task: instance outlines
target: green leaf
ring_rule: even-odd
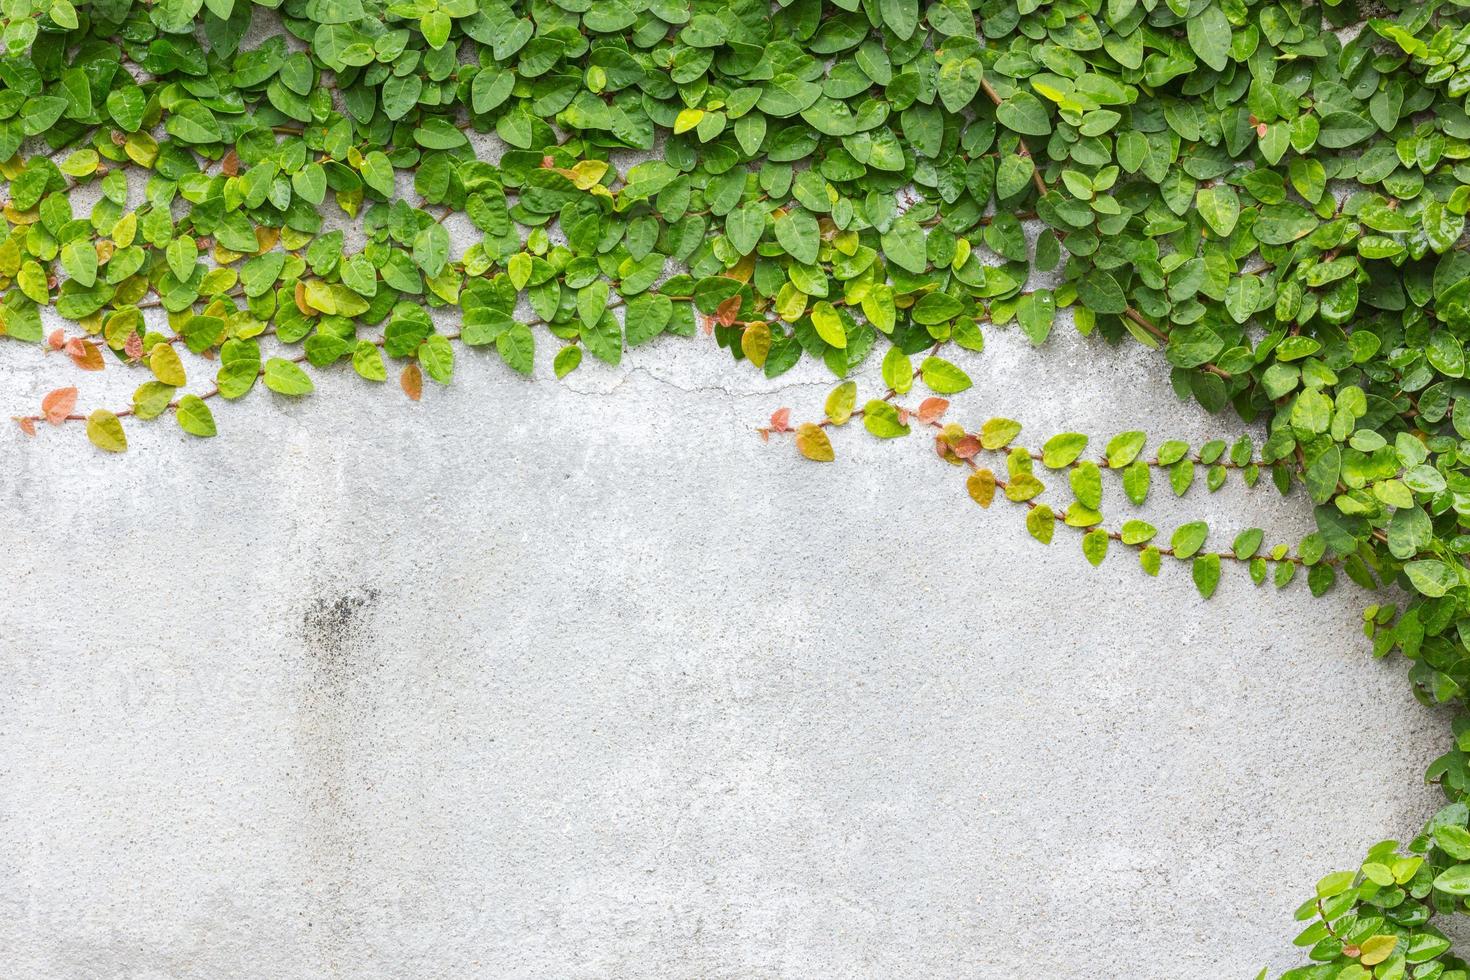
[[[1237,224],[1240,214],[1239,201],[1234,189],[1222,183],[1213,187],[1200,190],[1197,195],[1196,202],[1202,217],[1214,233],[1223,238],[1229,236]]]
[[[165,130],[171,135],[183,142],[197,144],[217,142],[222,139],[222,133],[213,112],[201,103],[193,101],[184,101],[174,106],[165,119]]]
[[[267,387],[280,394],[290,396],[298,396],[310,393],[315,387],[310,378],[296,363],[280,358],[270,358],[264,364],[264,380]]]
[[[425,373],[433,380],[441,384],[448,384],[452,378],[454,367],[454,350],[448,339],[438,334],[432,334],[417,349],[417,358]]]
[[[752,202],[732,211],[727,215],[725,224],[726,234],[737,251],[744,255],[753,252],[765,232],[767,224],[767,212],[757,203]]]
[[[187,433],[199,437],[213,437],[217,431],[214,419],[208,405],[196,395],[190,394],[182,397],[176,410],[176,418],[181,429]]]
[[[1053,538],[1055,527],[1055,518],[1052,509],[1047,504],[1039,504],[1028,512],[1026,519],[1026,526],[1029,533],[1043,544],[1049,544]]]
[[[1458,864],[1445,869],[1433,879],[1433,888],[1446,894],[1458,896],[1470,895],[1470,864]]]
[[[613,313],[606,309],[593,323],[582,322],[579,335],[586,350],[598,359],[615,366],[620,363],[623,350],[623,340],[621,326]]]
[[[1031,136],[1048,136],[1053,131],[1049,115],[1045,107],[1037,97],[1026,91],[1019,91],[996,107],[996,118],[1003,125],[1015,132]]]
[[[981,430],[981,442],[984,449],[991,450],[999,449],[1010,443],[1020,432],[1022,428],[1021,424],[1010,419],[998,418],[992,418],[984,423]]]
[[[579,346],[571,345],[561,349],[554,358],[553,367],[555,375],[559,380],[568,374],[575,370],[580,364],[582,360],[582,350]]]
[[[847,344],[847,334],[843,323],[835,307],[827,301],[821,301],[813,306],[810,317],[816,331],[823,341],[836,348],[843,349]]]
[[[372,150],[365,154],[360,171],[364,182],[373,190],[385,197],[393,197],[395,178],[394,169],[386,154],[378,150]]]
[[[447,43],[452,26],[452,20],[449,15],[442,10],[436,8],[423,16],[420,21],[420,30],[425,40],[431,48],[437,49],[442,47]]]
[[[1434,828],[1434,836],[1436,844],[1452,858],[1458,861],[1465,861],[1470,860],[1470,830],[1458,824],[1443,824]]]
[[[181,281],[188,281],[193,275],[199,254],[196,242],[192,237],[184,236],[170,242],[165,250],[165,256],[169,267],[174,276]]]
[[[1221,576],[1221,560],[1219,554],[1212,553],[1197,556],[1192,563],[1192,578],[1197,589],[1202,598],[1209,599],[1215,592]]]
[[[498,335],[495,341],[497,351],[507,365],[521,374],[531,375],[534,365],[534,338],[529,328],[524,324],[517,322]]]
[[[96,446],[104,451],[118,453],[126,451],[127,447],[126,436],[121,422],[117,415],[104,409],[98,409],[91,413],[86,422],[86,430],[89,440]]]
[[[1110,539],[1108,533],[1102,529],[1094,529],[1084,535],[1082,541],[1083,552],[1087,561],[1095,567],[1100,565],[1107,553]]]
[[[1043,289],[1034,291],[1021,297],[1016,306],[1017,323],[1033,345],[1039,346],[1047,340],[1055,319],[1056,305],[1053,292]]]
[[[518,290],[523,289],[529,281],[533,265],[531,256],[523,251],[510,256],[507,262],[507,274],[513,286]]]
[[[1129,308],[1122,289],[1113,275],[1109,272],[1102,270],[1094,270],[1077,282],[1078,296],[1084,305],[1094,313],[1107,314],[1122,314]]]
[[[923,295],[911,310],[915,322],[926,325],[940,324],[951,320],[965,310],[964,302],[946,293],[935,292]]]
[[[884,383],[897,394],[907,393],[912,387],[914,373],[910,359],[898,346],[890,347],[881,365],[881,372]]]
[[[896,407],[889,402],[875,399],[865,404],[863,419],[865,428],[872,434],[880,438],[894,438],[906,435],[910,432],[910,427],[900,420]]]
[[[222,397],[232,400],[243,396],[253,387],[261,372],[261,360],[260,347],[256,341],[237,338],[230,338],[220,348],[220,368],[215,379]]]
[[[887,232],[882,233],[881,242],[884,254],[890,261],[907,271],[917,274],[923,274],[928,266],[925,235],[922,228],[910,217],[904,216],[897,219]]]
[[[1061,433],[1048,440],[1043,447],[1042,463],[1050,469],[1058,469],[1069,465],[1077,459],[1086,447],[1088,440],[1087,436],[1077,433]]]
[[[978,59],[971,57],[961,59],[955,58],[948,60],[940,67],[937,78],[938,93],[945,108],[952,113],[959,113],[968,107],[979,91],[983,77],[983,67]]]
[[[1259,528],[1250,528],[1240,533],[1236,538],[1232,546],[1232,552],[1237,559],[1243,560],[1251,558],[1258,552],[1264,537],[1264,532]]]
[[[628,301],[624,325],[626,343],[631,347],[645,343],[664,332],[673,318],[673,304],[667,297],[656,293],[643,293]]]
[[[857,384],[851,380],[840,384],[829,394],[825,404],[825,413],[829,421],[835,425],[843,425],[850,419],[856,404]]]
[[[448,233],[443,225],[436,223],[430,223],[414,237],[412,256],[415,263],[429,278],[438,276],[448,260],[450,245]]]
[[[1123,469],[1123,486],[1125,494],[1130,501],[1136,505],[1142,505],[1146,500],[1151,485],[1152,469],[1144,460],[1136,460]]]
[[[879,7],[884,23],[902,40],[907,40],[914,35],[918,25],[919,11],[918,0],[879,0]]]
[[[1459,584],[1459,576],[1454,569],[1444,562],[1431,559],[1409,561],[1404,567],[1404,571],[1411,584],[1420,594],[1433,598],[1437,598],[1444,595],[1452,588]]]
[[[921,364],[920,373],[924,384],[937,394],[955,394],[971,387],[971,380],[965,372],[950,362],[936,356],[929,356]]]
[[[386,368],[380,348],[370,341],[364,340],[358,342],[353,354],[353,367],[358,375],[369,381],[382,382],[386,380]]]
[[[1232,41],[1231,26],[1224,12],[1212,3],[1202,10],[1186,18],[1186,31],[1190,47],[1207,66],[1221,72],[1228,64]]]
[[[1124,544],[1134,546],[1151,540],[1157,533],[1156,527],[1142,520],[1133,519],[1124,523],[1121,529],[1121,539]]]
[[[1091,510],[1100,510],[1102,492],[1101,471],[1095,462],[1087,460],[1076,464],[1068,474],[1069,484],[1078,502]]]
[[[1180,526],[1176,529],[1171,539],[1171,547],[1176,558],[1184,559],[1189,558],[1196,554],[1203,545],[1208,535],[1208,525],[1203,521],[1193,521]]]
[[[94,244],[89,241],[70,242],[61,249],[62,265],[68,276],[80,286],[89,288],[96,283],[98,264],[98,255]]]
[[[1146,445],[1147,437],[1146,432],[1134,430],[1118,434],[1107,445],[1105,454],[1109,468],[1117,469],[1127,466],[1137,458]]]
[[[776,239],[783,249],[797,261],[808,265],[817,262],[820,239],[818,223],[814,216],[804,210],[797,208],[778,216],[775,221],[774,228]]]

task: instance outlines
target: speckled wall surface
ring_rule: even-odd
[[[632,351],[619,370],[592,363],[563,383],[515,378],[489,355],[463,354],[455,384],[414,403],[336,371],[299,403],[262,391],[218,410],[219,438],[194,442],[167,423],[132,426],[129,454],[104,458],[75,430],[1,434],[0,523],[9,596],[0,610],[0,959],[7,978],[861,977],[1012,976],[1170,978],[1251,975],[1264,949],[1289,953],[1290,913],[1321,873],[1354,862],[1373,840],[1412,833],[1436,802],[1418,778],[1448,737],[1448,722],[1411,700],[1400,664],[1372,662],[1358,627],[1364,596],[1348,585],[1315,602],[1301,589],[1255,589],[1238,569],[1203,603],[1181,568],[1149,581],[1123,553],[1092,570],[1070,536],[1045,549],[1027,538],[1018,508],[976,509],[955,472],[916,439],[881,444],[859,431],[836,433],[838,463],[819,467],[752,431],[779,405],[814,416],[831,381],[811,364],[774,383],[735,367],[704,337]],[[1158,438],[1233,435],[1234,423],[1167,400],[1165,366],[1147,351],[1082,341],[1065,325],[1041,352],[1004,330],[964,365],[977,383],[953,409],[963,422],[1005,413],[1039,434],[1077,428],[1103,437],[1141,424]],[[1204,517],[1224,535],[1257,523],[1293,539],[1309,526],[1305,500],[1237,488],[1149,504],[1156,524]],[[33,405],[65,366],[9,349],[0,370],[4,415]],[[86,379],[96,404],[124,400],[135,378],[120,368]]]

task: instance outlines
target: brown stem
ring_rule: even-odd
[[[1018,145],[1021,155],[1031,159],[1033,164],[1032,180],[1039,196],[1043,196],[1048,192],[1048,188],[1040,173],[1040,168],[1024,139],[1017,134]],[[982,79],[981,84],[982,90],[995,106],[1001,105],[1003,101],[988,80]]]

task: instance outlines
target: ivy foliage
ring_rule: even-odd
[[[13,0],[0,13],[0,174],[9,182],[0,252],[0,329],[11,341],[63,349],[79,369],[130,368],[147,373],[129,407],[78,412],[76,387],[57,388],[22,425],[80,423],[101,450],[126,449],[125,419],[171,415],[192,436],[215,435],[214,407],[259,389],[299,398],[333,365],[419,396],[425,379],[448,384],[466,347],[488,349],[513,372],[531,373],[538,348],[552,343],[558,377],[666,334],[692,336],[703,322],[730,356],[773,378],[812,357],[843,379],[876,357],[890,392],[859,403],[855,387],[840,386],[821,423],[772,423],[813,460],[835,456],[827,430],[854,417],[879,438],[933,428],[940,455],[969,469],[968,490],[983,505],[997,493],[1028,507],[1028,528],[1047,541],[1057,523],[1077,528],[1094,564],[1119,542],[1155,571],[1164,556],[1188,562],[1202,593],[1214,591],[1222,559],[1307,572],[1314,592],[1330,586],[1338,567],[1365,586],[1401,585],[1408,602],[1370,606],[1364,624],[1378,656],[1400,650],[1425,701],[1461,704],[1470,685],[1470,471],[1470,256],[1461,244],[1470,203],[1470,18],[1460,2],[1389,0],[1368,17],[1352,3],[1226,0],[596,0],[156,0]],[[1302,488],[1316,506],[1317,530],[1291,554],[1248,530],[1227,551],[1207,551],[1208,527],[1179,527],[1164,548],[1141,521],[1107,532],[1094,518],[1103,472],[1117,472],[1137,503],[1158,471],[1181,493],[1199,467],[1213,484],[1226,449],[1112,440],[1095,459],[1076,433],[1018,451],[1016,423],[995,419],[973,432],[943,420],[938,402],[971,386],[952,349],[982,350],[985,330],[1010,326],[1042,345],[1065,308],[1081,332],[1158,349],[1178,395],[1266,427],[1263,445],[1229,449],[1234,468]],[[1433,918],[1470,907],[1470,736],[1462,727],[1455,748],[1429,770],[1452,801],[1408,847],[1378,845],[1359,869],[1326,878],[1303,910],[1305,965],[1290,980],[1467,977]],[[1062,512],[1036,500],[1049,473],[1065,474],[1074,499]],[[209,379],[193,378],[179,348],[210,358]],[[932,396],[911,412],[896,401],[917,384]],[[975,461],[984,452],[1006,454],[1001,476]],[[474,243],[456,254],[450,224],[472,231]],[[491,160],[476,153],[490,133],[507,149]]]

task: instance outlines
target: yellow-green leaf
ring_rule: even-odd
[[[813,423],[804,423],[797,429],[796,444],[801,454],[808,459],[821,462],[829,462],[835,460],[834,452],[829,438],[824,429]]]
[[[104,451],[120,453],[127,450],[127,440],[121,421],[113,412],[103,409],[97,409],[89,416],[86,423],[86,430],[89,440],[96,446]]]

